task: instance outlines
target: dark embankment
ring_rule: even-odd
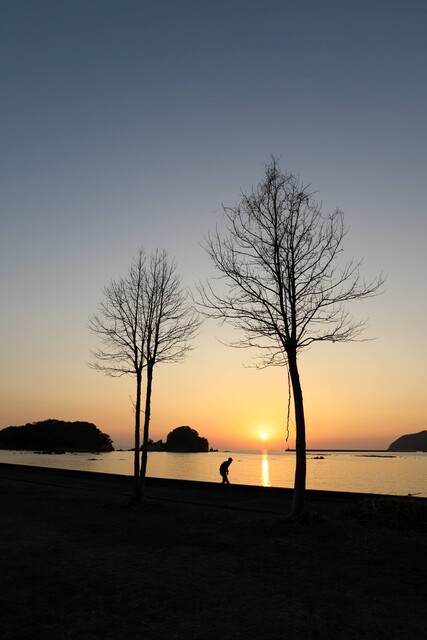
[[[233,486],[224,492],[219,486],[149,479],[146,487],[150,496],[141,509],[131,503],[132,478],[43,469],[13,465],[0,465],[0,562],[2,569],[2,605],[0,609],[1,640],[57,640],[62,637],[71,640],[175,639],[216,640],[220,638],[280,639],[355,640],[365,639],[414,640],[424,638],[426,589],[423,561],[425,546],[425,502],[416,499],[388,500],[378,497],[309,496],[310,507],[317,505],[316,514],[311,511],[301,522],[293,522],[272,511],[273,500],[290,501],[290,491]],[[260,503],[272,496],[268,511],[258,512]]]
[[[195,481],[155,478],[148,477],[146,481],[146,497],[152,499],[230,507],[284,514],[289,513],[292,503],[292,489],[243,485],[235,485],[224,486],[219,483],[199,482]],[[133,478],[129,476],[72,470],[0,463],[0,477],[31,482],[73,487],[81,489],[101,490],[131,497],[133,490]],[[404,504],[408,502],[427,505],[427,499],[344,492],[307,490],[306,504],[308,510],[328,514],[364,500],[380,500]]]
[[[227,486],[215,483],[147,477],[145,485],[145,495],[147,499],[187,503],[274,513],[284,515],[289,514],[292,504],[292,489],[243,485],[236,484]],[[126,496],[131,500],[133,495],[133,480],[131,476],[32,466],[0,463],[0,478],[86,490],[102,491],[111,494]],[[331,516],[344,510],[354,510],[360,504],[382,504],[382,510],[394,510],[403,513],[414,509],[423,513],[427,512],[427,499],[410,496],[393,496],[347,492],[306,490],[306,507],[308,512]]]

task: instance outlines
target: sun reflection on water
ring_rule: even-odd
[[[269,487],[271,486],[270,482],[269,461],[268,454],[265,450],[262,454],[261,477],[261,485],[265,487]]]

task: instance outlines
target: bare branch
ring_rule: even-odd
[[[223,208],[227,229],[221,234],[218,230],[206,239],[205,248],[218,273],[217,279],[198,286],[201,307],[205,315],[225,321],[242,332],[242,336],[231,345],[238,347],[253,347],[265,353],[259,357],[263,365],[286,362],[288,349],[291,344],[299,351],[318,341],[345,341],[358,339],[366,323],[353,321],[346,309],[346,304],[355,300],[361,300],[380,293],[384,280],[382,275],[367,283],[360,275],[361,263],[352,259],[341,264],[339,260],[346,232],[341,211],[337,210],[329,215],[323,215],[320,205],[314,201],[308,185],[304,185],[290,173],[282,174],[274,158],[267,167],[264,180],[250,194],[242,194],[242,201],[235,206]]]

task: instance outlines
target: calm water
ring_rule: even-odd
[[[317,452],[308,454],[307,467],[307,488],[312,489],[400,495],[410,494],[427,497],[427,453],[394,454],[361,452]],[[158,452],[149,452],[147,476],[215,482],[220,480],[218,470],[220,462],[229,456],[233,457],[229,478],[232,483],[241,484],[292,488],[295,468],[295,456],[294,452],[248,451],[217,452],[185,454]],[[96,455],[86,453],[55,455],[42,455],[29,452],[0,451],[0,462],[61,468],[128,475],[133,474],[133,452],[118,451]],[[323,455],[323,459],[316,458]]]

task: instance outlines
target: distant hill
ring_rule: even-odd
[[[32,450],[49,452],[53,451],[60,452],[100,452],[115,451],[110,436],[100,431],[94,424],[86,422],[69,422],[53,419],[49,419],[40,422],[30,423],[20,426],[10,426],[0,430],[0,449]]]
[[[414,434],[407,434],[400,437],[396,440],[389,446],[388,451],[401,452],[417,452],[415,451],[427,452],[427,429],[422,431]]]

